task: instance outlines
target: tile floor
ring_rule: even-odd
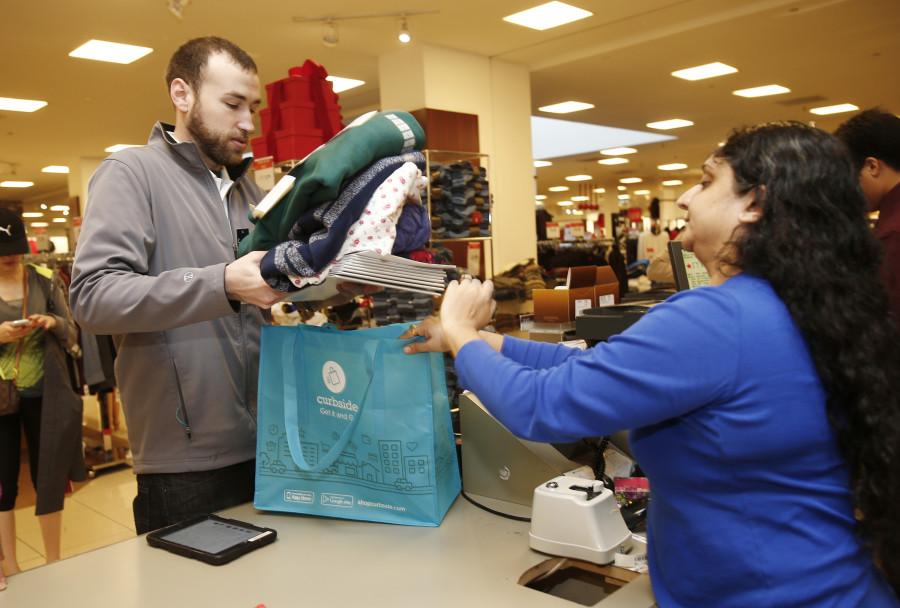
[[[116,470],[101,473],[95,478],[77,485],[75,492],[66,497],[63,513],[61,551],[63,559],[133,537],[135,533],[132,511],[132,501],[136,493],[136,479],[131,468],[125,467]],[[21,568],[25,570],[44,565],[44,551],[39,524],[34,514],[34,503],[16,508],[17,557]],[[30,487],[30,481],[24,481],[25,487]]]

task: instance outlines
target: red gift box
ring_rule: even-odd
[[[314,104],[309,102],[286,102],[279,105],[280,125],[278,131],[287,131],[293,133],[306,131],[317,128],[316,117],[316,108]]]
[[[298,160],[303,158],[326,141],[321,129],[309,129],[301,132],[277,131],[275,134],[276,143],[275,158],[276,162],[280,162],[288,160]]]

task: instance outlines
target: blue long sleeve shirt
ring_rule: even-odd
[[[631,429],[632,450],[650,480],[651,498],[648,520],[648,558],[653,589],[659,606],[900,606],[855,536],[849,474],[824,411],[826,396],[804,340],[785,306],[765,280],[740,274],[717,287],[704,287],[683,292],[656,306],[627,331],[586,351],[505,337],[500,354],[481,341],[467,343],[455,361],[460,379],[513,434],[530,440],[559,442]]]

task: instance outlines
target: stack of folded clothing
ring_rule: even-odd
[[[374,320],[378,326],[388,325],[395,323],[419,321],[434,313],[434,299],[430,296],[391,289],[386,289],[371,296],[373,304],[372,309]]]
[[[352,252],[374,252],[383,256],[420,250],[430,239],[430,225],[420,197],[427,183],[422,176],[426,160],[420,151],[424,145],[424,133],[414,118],[404,111],[369,113],[352,123],[294,167],[282,181],[289,186],[279,197],[279,186],[251,212],[256,227],[240,242],[239,255],[255,250],[267,250],[260,265],[263,278],[275,289],[287,292],[322,283],[334,265]]]
[[[490,193],[485,171],[483,167],[474,167],[470,161],[461,161],[449,165],[431,164],[431,206],[433,235],[438,238],[457,238],[477,236],[490,236]]]

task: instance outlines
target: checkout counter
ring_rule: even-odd
[[[224,511],[222,515],[277,530],[278,540],[223,566],[212,566],[149,546],[142,536],[16,575],[10,579],[9,588],[0,594],[0,606],[13,608],[128,608],[199,607],[278,608],[292,606],[359,606],[391,608],[426,605],[432,608],[474,606],[529,608],[575,608],[581,604],[520,585],[517,580],[530,569],[536,569],[550,557],[528,549],[529,523],[494,516],[458,497],[439,528],[412,527],[260,512],[248,504]],[[648,575],[636,575],[633,580],[595,605],[601,608],[650,608],[654,603]]]

